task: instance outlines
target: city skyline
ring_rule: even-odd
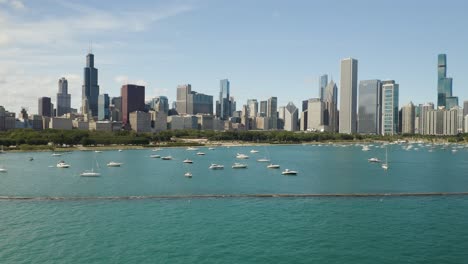
[[[290,5],[268,2],[262,12],[257,8],[243,10],[247,2],[237,2],[237,7],[227,2],[181,2],[176,4],[141,2],[138,7],[130,7],[118,1],[114,7],[107,11],[102,4],[93,5],[85,1],[78,4],[65,3],[61,1],[44,1],[41,5],[26,1],[23,8],[14,8],[3,2],[2,18],[0,42],[4,50],[0,52],[5,62],[0,72],[0,87],[6,93],[2,102],[5,107],[17,111],[22,106],[28,106],[30,110],[36,109],[35,100],[44,94],[51,97],[55,105],[56,81],[62,77],[67,78],[72,100],[72,108],[79,109],[82,103],[75,99],[81,97],[83,55],[92,42],[93,51],[99,59],[98,67],[100,71],[100,93],[117,94],[122,84],[127,83],[143,84],[147,89],[147,99],[160,94],[175,99],[175,87],[181,83],[191,83],[198,91],[216,96],[219,89],[219,80],[227,77],[231,82],[231,93],[237,101],[243,103],[250,98],[278,97],[278,105],[282,106],[291,101],[298,106],[303,99],[317,97],[317,78],[325,73],[340,86],[339,79],[339,60],[350,56],[359,59],[359,80],[374,79],[396,79],[401,86],[400,101],[402,105],[412,101],[416,103],[437,102],[437,95],[432,92],[436,87],[435,72],[436,55],[442,52],[449,57],[449,76],[453,78],[453,93],[460,98],[460,103],[468,98],[466,88],[468,81],[464,76],[468,55],[462,45],[465,41],[462,12],[467,4],[455,1],[444,3],[445,11],[452,13],[450,17],[436,23],[432,19],[437,15],[438,5],[434,2],[427,3],[421,12],[417,12],[421,22],[410,21],[419,5],[412,3],[395,2],[389,3],[372,3],[364,1],[353,3],[296,2]],[[373,26],[356,27],[355,36],[345,43],[337,41],[345,29],[341,27],[348,9],[358,12],[364,5],[371,16],[364,18],[357,13],[350,23],[356,25],[374,18],[373,10],[397,10],[401,21],[385,22],[381,20]],[[251,29],[247,25],[251,18],[247,15],[246,22],[211,24],[213,18],[200,20],[195,19],[208,13],[219,16],[212,11],[232,7],[232,17],[239,14],[240,10],[268,19],[266,24],[256,22]],[[312,27],[322,16],[310,17],[305,11],[312,7],[333,10],[336,15],[327,29]],[[390,45],[379,42],[378,47],[367,41],[375,29],[398,35],[398,41]],[[35,37],[30,44],[24,42],[19,21],[23,21],[35,34],[44,33],[41,44]],[[95,18],[81,27],[65,16],[66,12],[77,12],[77,18]],[[123,27],[115,18],[121,15],[128,18],[131,12],[142,14]],[[70,26],[69,34],[57,29],[55,34],[44,32],[43,26]],[[304,36],[318,31],[322,33],[328,44],[311,42],[313,38]],[[190,45],[181,45],[169,40],[171,36],[178,38],[190,36]],[[221,46],[206,45],[218,34],[223,39]],[[159,41],[148,39],[149,33],[162,33]],[[206,26],[209,33],[201,32],[193,26]],[[223,54],[223,68],[215,59]],[[168,35],[171,29],[177,29],[178,35]],[[437,34],[438,38],[428,41],[427,36]],[[98,15],[109,19],[107,25]],[[129,8],[129,12],[118,11],[123,7]],[[410,23],[408,28],[401,27],[403,23]],[[262,32],[260,40],[254,32]],[[5,87],[16,87],[7,92]],[[271,33],[271,26],[278,29]],[[122,33],[115,24],[121,25]],[[143,41],[128,41],[135,38]],[[43,27],[32,27],[36,23]],[[297,28],[292,33],[289,28]]]

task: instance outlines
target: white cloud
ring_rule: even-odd
[[[2,4],[10,6],[10,7],[18,10],[23,9],[25,9],[25,6],[22,1],[18,0],[0,0],[0,4]]]
[[[136,83],[134,84],[142,86],[147,86],[148,84],[146,81],[142,80],[138,80],[134,82]]]
[[[114,80],[117,84],[122,85],[128,84],[128,76],[122,75],[118,75],[120,76],[116,76],[114,79]]]
[[[159,8],[150,8],[140,11],[130,11],[124,10],[113,12],[92,8],[63,1],[57,0],[58,13],[54,8],[54,13],[43,13],[30,6],[26,7],[21,0],[0,0],[0,57],[3,61],[0,65],[0,105],[6,106],[7,110],[17,112],[21,106],[28,106],[31,113],[37,113],[37,99],[42,96],[51,97],[54,103],[58,88],[57,83],[60,77],[68,78],[69,92],[72,96],[72,107],[78,108],[81,103],[81,96],[82,74],[79,69],[83,66],[83,54],[69,55],[77,50],[84,50],[87,46],[88,41],[98,34],[102,40],[92,46],[104,49],[124,47],[128,44],[112,38],[116,36],[121,36],[126,33],[146,30],[156,22],[175,16],[191,10],[191,6],[177,5]],[[124,75],[113,78],[119,84],[128,83],[129,77]],[[136,83],[147,85],[146,81],[135,79]],[[76,65],[77,73],[63,71],[74,71],[70,65]],[[23,8],[26,12],[14,12]],[[105,62],[100,61],[101,65]]]

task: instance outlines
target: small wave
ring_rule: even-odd
[[[427,192],[423,193],[346,193],[338,194],[340,193],[324,194],[224,194],[178,195],[159,195],[137,196],[82,196],[68,197],[64,196],[54,197],[45,196],[41,197],[13,196],[0,196],[0,200],[11,200],[34,201],[69,201],[92,200],[131,200],[154,199],[187,199],[220,198],[304,198],[327,197],[346,197],[350,198],[376,197],[400,197],[423,196],[459,196],[468,195],[468,192]]]

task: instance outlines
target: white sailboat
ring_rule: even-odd
[[[93,164],[93,168],[92,166],[91,170],[87,170],[81,173],[80,176],[85,177],[97,177],[101,176],[101,173],[94,171],[94,162]],[[97,168],[99,168],[99,163],[98,165],[97,160],[95,160],[96,162]]]
[[[388,150],[386,147],[386,151],[385,164],[384,162],[381,166],[384,170],[388,170],[389,166],[388,165]]]

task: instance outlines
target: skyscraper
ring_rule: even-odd
[[[57,116],[61,116],[65,114],[70,113],[71,105],[71,96],[68,92],[68,83],[66,79],[65,78],[61,78],[58,83],[57,104]]]
[[[266,116],[267,114],[267,108],[268,102],[266,101],[260,101],[260,116]]]
[[[382,84],[382,135],[393,135],[398,133],[399,115],[399,85],[395,83],[392,79],[388,81],[383,81]]]
[[[258,103],[257,99],[248,99],[247,102],[248,111],[249,115],[250,118],[254,118],[257,117],[258,113]]]
[[[454,97],[452,94],[452,78],[447,78],[447,59],[446,54],[438,54],[438,82],[437,86],[438,96],[437,107],[445,107],[447,110],[453,107],[458,105],[458,97]]]
[[[327,130],[332,132],[336,132],[338,128],[338,121],[337,98],[337,87],[334,81],[332,80],[326,87],[324,92],[324,96],[323,100],[325,109],[324,112],[324,124],[327,128]]]
[[[289,131],[297,131],[298,129],[298,108],[291,102],[289,102],[285,108],[284,113],[284,130]]]
[[[357,119],[356,106],[357,108],[357,90],[358,68],[358,61],[352,58],[348,58],[341,61],[341,80],[340,101],[339,128],[339,132],[349,134],[356,133]]]
[[[382,106],[381,108],[382,100],[382,94],[381,96],[382,89],[380,80],[364,80],[359,82],[359,92],[358,115],[358,133],[363,134],[381,134],[381,128]]]
[[[109,120],[110,118],[110,110],[109,112],[110,99],[108,95],[109,94],[100,94],[98,98],[98,120]]]
[[[313,98],[308,100],[307,119],[307,125],[306,130],[311,131],[319,131],[323,132],[325,129],[324,121],[325,103],[318,98]]]
[[[220,88],[219,99],[220,109],[219,118],[223,120],[224,120],[228,119],[231,115],[232,111],[231,112],[230,97],[230,83],[228,79],[222,79],[224,80],[220,80]]]
[[[468,101],[464,101],[463,108],[463,116],[466,117],[464,116],[468,115]]]
[[[87,100],[89,110],[94,118],[98,115],[98,98],[99,94],[98,75],[98,69],[94,68],[94,56],[91,52],[87,56],[87,61],[86,66],[84,69],[84,82],[82,88],[82,94],[83,110],[86,106],[84,105]]]
[[[157,112],[162,112],[167,114],[169,110],[169,102],[167,97],[165,96],[156,96],[151,100],[150,107],[154,110],[159,111]]]
[[[187,114],[191,115],[200,114],[208,114],[213,115],[213,96],[202,94],[191,90],[191,84],[187,84],[185,85],[179,85],[177,88],[177,94],[176,109],[179,114]]]
[[[129,84],[121,86],[122,108],[122,120],[124,125],[129,124],[129,113],[136,111],[145,111],[145,87],[137,85]]]
[[[325,90],[328,84],[328,75],[326,74],[319,76],[319,97],[323,102],[324,98]]]
[[[268,99],[267,110],[267,116],[269,120],[269,129],[277,129],[277,118],[278,120],[277,112],[277,97],[271,97]]]
[[[402,107],[402,134],[414,134],[415,132],[415,107],[414,105],[411,101],[409,104]]]
[[[50,97],[40,97],[38,101],[38,114],[41,116],[52,117],[53,108]]]

